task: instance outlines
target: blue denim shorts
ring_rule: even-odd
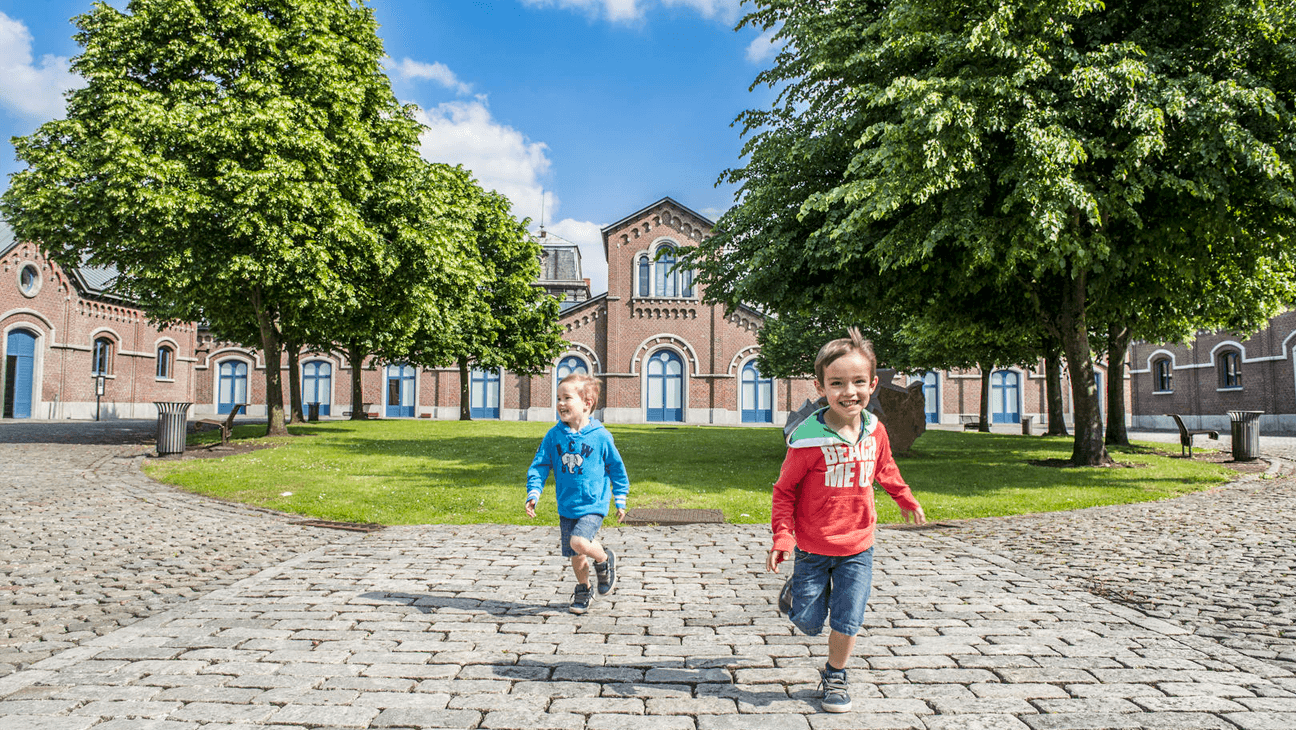
[[[561,548],[563,557],[573,557],[578,554],[570,547],[570,541],[573,536],[581,537],[587,540],[593,541],[606,516],[597,514],[591,514],[576,518],[569,518],[560,515],[560,536]]]
[[[796,549],[791,591],[792,607],[790,619],[805,634],[813,636],[820,634],[826,618],[832,630],[852,637],[860,631],[871,590],[873,559],[873,547],[863,552],[847,556],[825,556]]]

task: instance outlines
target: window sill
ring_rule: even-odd
[[[684,302],[695,303],[700,300],[696,297],[673,297],[651,296],[644,296],[638,295],[631,298],[634,302]]]
[[[93,379],[103,377],[107,380],[115,380],[117,376],[115,374],[101,373],[92,372],[89,376]]]
[[[1172,390],[1161,390],[1159,391],[1153,391],[1152,394],[1155,395],[1170,395],[1175,392]]]
[[[155,378],[155,382],[172,383],[176,382],[174,378],[167,378],[159,377]]]
[[[1217,388],[1217,392],[1237,392],[1245,390],[1242,386],[1231,386],[1229,387],[1223,387]]]

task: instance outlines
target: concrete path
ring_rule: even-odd
[[[1285,461],[1234,486],[1166,502],[1056,514],[952,523],[925,530],[882,530],[869,620],[850,675],[856,711],[839,716],[821,713],[814,695],[825,639],[796,635],[771,605],[783,578],[762,572],[768,527],[735,525],[618,529],[607,534],[622,559],[620,588],[580,618],[565,612],[571,583],[553,549],[553,528],[418,525],[359,535],[292,525],[292,518],[189,496],[152,483],[138,472],[140,445],[85,445],[0,442],[0,551],[0,664],[0,729],[172,730],[261,727],[300,728],[800,728],[1274,728],[1296,728],[1296,675],[1292,607],[1296,602],[1296,484]]]

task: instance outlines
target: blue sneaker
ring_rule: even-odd
[[[574,614],[583,614],[588,610],[593,597],[593,592],[590,586],[583,584],[577,584],[574,591],[572,600],[569,607],[569,611]]]
[[[603,562],[598,562],[594,563],[594,567],[597,579],[597,591],[600,596],[604,596],[612,592],[615,587],[617,580],[617,576],[615,566],[615,554],[611,549],[605,548],[607,559]]]
[[[826,664],[821,673],[821,688],[824,694],[820,705],[824,711],[831,713],[842,713],[849,712],[852,707],[852,702],[848,692],[848,681],[846,669],[835,669]]]

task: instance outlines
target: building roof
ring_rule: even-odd
[[[96,266],[83,265],[65,270],[84,295],[108,298],[127,303],[134,303],[111,292],[111,286],[119,274],[116,268],[111,266],[102,267]],[[0,255],[6,254],[19,243],[11,227],[5,221],[0,221]]]
[[[648,211],[660,205],[668,203],[679,208],[697,218],[709,227],[714,227],[715,222],[668,196],[667,196],[617,221],[602,228],[601,232],[605,234],[612,230],[620,227],[631,221],[640,217]]]

